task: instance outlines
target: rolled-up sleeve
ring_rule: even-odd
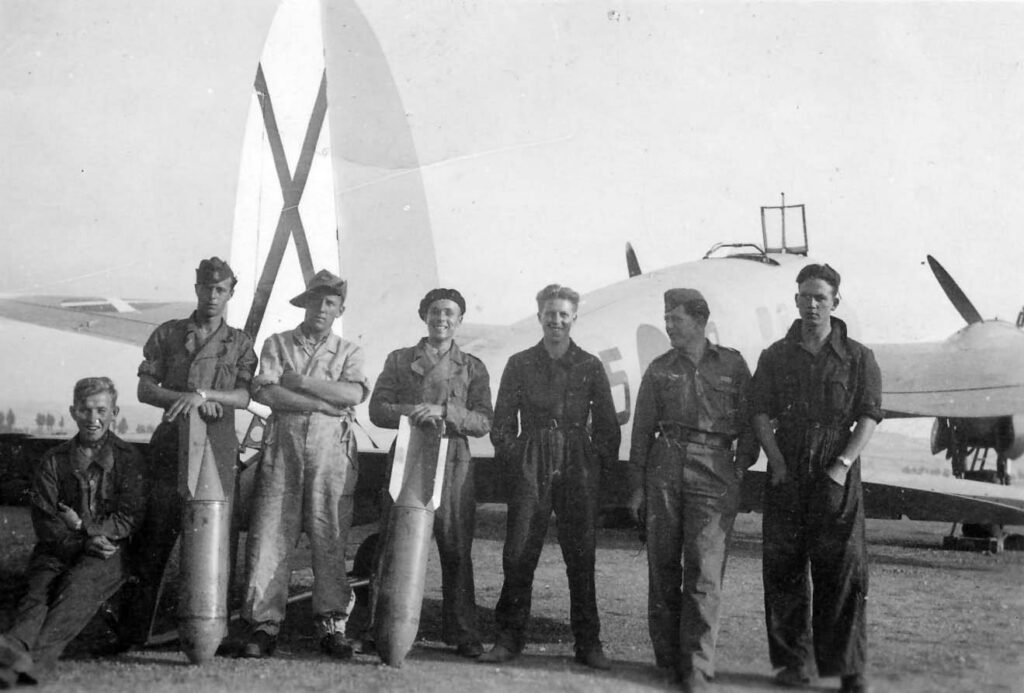
[[[143,360],[139,366],[137,375],[141,376],[145,375],[151,377],[158,383],[164,382],[167,372],[165,341],[166,336],[163,326],[158,326],[149,337],[143,348]]]
[[[880,369],[872,351],[865,347],[863,351],[860,373],[859,396],[855,412],[856,418],[867,417],[879,422],[883,419],[882,403],[882,381]]]

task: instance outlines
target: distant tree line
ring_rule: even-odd
[[[35,427],[34,432],[51,434],[65,432],[67,424],[63,415],[58,418],[51,413],[38,412],[34,418]],[[15,432],[19,429],[16,428],[17,418],[12,409],[8,409],[5,416],[0,410],[0,433]],[[130,429],[129,423],[125,417],[118,418],[113,427],[116,432],[121,435],[127,434]],[[134,431],[138,434],[152,433],[155,428],[154,424],[139,424],[135,426]]]

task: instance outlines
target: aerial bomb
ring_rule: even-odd
[[[377,575],[377,595],[373,618],[377,651],[382,661],[391,666],[400,667],[411,648],[418,632],[427,563],[435,511],[440,502],[448,443],[441,429],[412,426],[404,415],[400,422],[388,492],[394,503],[390,511]]]

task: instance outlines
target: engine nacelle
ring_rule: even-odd
[[[1024,453],[1024,414],[1011,416],[983,418],[956,418],[952,419],[938,418],[934,421],[931,434],[931,447],[933,455],[949,448],[954,439],[960,444],[974,447],[989,448],[1010,459],[1016,459]]]

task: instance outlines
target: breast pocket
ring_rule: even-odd
[[[852,387],[850,387],[850,372],[848,367],[839,371],[832,373],[827,377],[826,384],[825,401],[834,414],[847,411],[850,405],[852,394]]]
[[[707,383],[709,395],[708,402],[713,416],[717,419],[722,420],[725,425],[731,426],[738,414],[739,408],[738,396],[739,388],[735,383],[719,380],[715,380]]]

